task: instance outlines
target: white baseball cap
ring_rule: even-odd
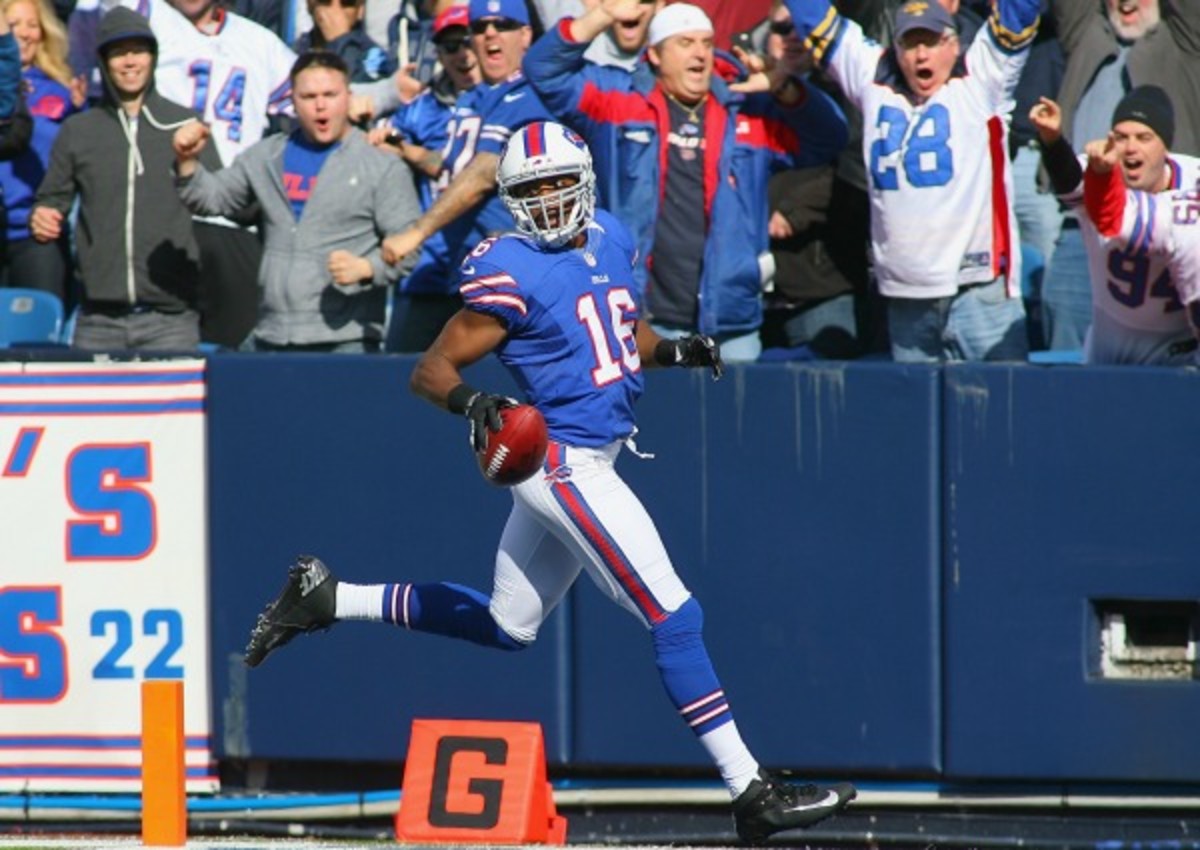
[[[710,33],[714,32],[713,24],[703,9],[689,3],[675,3],[665,7],[655,15],[650,24],[648,32],[648,44],[657,45],[669,37],[685,32],[701,31]]]

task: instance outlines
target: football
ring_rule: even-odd
[[[503,424],[499,432],[488,431],[488,442],[486,450],[476,453],[482,475],[491,483],[501,486],[513,486],[526,480],[536,473],[543,463],[548,445],[548,434],[544,418],[534,406],[522,404],[514,407],[503,408],[500,412]]]

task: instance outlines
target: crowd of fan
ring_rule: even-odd
[[[630,274],[654,329],[667,338],[701,331],[718,339],[727,360],[887,357],[902,361],[1023,360],[1032,351],[1082,352],[1090,362],[1194,363],[1200,282],[1173,246],[1153,250],[1119,233],[1120,201],[1099,230],[1084,205],[1085,144],[1107,139],[1109,153],[1088,149],[1097,170],[1118,169],[1129,191],[1195,199],[1200,151],[1200,0],[1016,0],[838,0],[665,3],[659,0],[356,0],[66,0],[0,0],[0,174],[6,223],[0,285],[51,291],[74,317],[74,346],[85,350],[232,348],[265,351],[423,352],[459,306],[455,270],[478,242],[513,227],[496,190],[496,163],[511,134],[533,121],[558,120],[581,134],[593,154],[599,203],[622,219],[638,241],[640,260]]]

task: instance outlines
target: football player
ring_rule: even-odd
[[[702,609],[677,574],[649,514],[614,469],[615,459],[635,433],[633,407],[643,388],[643,365],[708,368],[716,379],[723,371],[718,345],[702,334],[664,341],[639,319],[632,237],[612,215],[596,208],[591,154],[578,134],[558,123],[536,122],[515,133],[501,155],[497,178],[500,194],[519,231],[483,241],[463,260],[459,274],[464,305],[413,369],[412,390],[434,404],[469,420],[474,448],[486,446],[486,429],[500,430],[499,411],[513,400],[467,386],[459,370],[494,352],[546,419],[550,442],[542,471],[512,488],[513,506],[497,550],[492,595],[447,583],[362,586],[337,581],[321,560],[304,556],[291,569],[283,592],[259,618],[246,651],[246,664],[254,666],[297,634],[347,619],[377,620],[508,650],[525,648],[583,570],[608,598],[625,608],[649,631],[662,681],[674,705],[711,756],[731,792],[736,829],[743,841],[758,842],[778,831],[811,825],[841,810],[857,793],[851,784],[791,786],[763,770],[743,742],[701,636]]]

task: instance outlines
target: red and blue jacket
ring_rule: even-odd
[[[769,250],[767,183],[774,170],[831,162],[848,140],[844,114],[828,96],[806,83],[800,104],[785,108],[768,94],[745,96],[730,91],[722,78],[715,72],[705,117],[705,201],[707,225],[696,330],[712,335],[752,331],[761,325],[762,313],[759,256]],[[661,197],[666,182],[668,105],[651,67],[643,60],[634,72],[588,63],[583,56],[589,44],[572,41],[567,18],[532,45],[524,60],[524,72],[550,113],[587,138],[596,170],[599,204],[614,213],[635,236],[639,259],[634,278],[644,294]],[[731,57],[726,65],[742,69]]]

